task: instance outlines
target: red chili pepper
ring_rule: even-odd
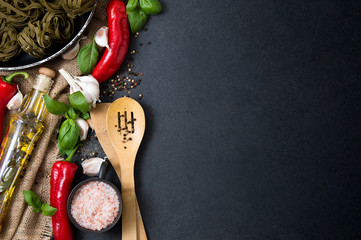
[[[50,200],[51,206],[57,208],[56,214],[52,216],[52,222],[54,237],[55,240],[72,240],[73,238],[72,228],[70,222],[67,212],[67,201],[71,190],[71,186],[76,173],[78,166],[74,163],[70,161],[75,152],[77,148],[76,147],[65,161],[58,161],[53,164],[51,175],[51,179]]]
[[[124,60],[125,57],[128,50],[130,33],[129,30],[129,25],[128,18],[126,12],[126,6],[124,2],[120,0],[110,0],[107,6],[108,23],[109,31],[109,49],[106,49],[101,59],[96,66],[92,73],[92,76],[97,79],[100,84],[112,76],[119,68]]]
[[[29,74],[25,72],[16,72],[8,76],[4,76],[0,77],[0,128],[0,139],[2,138],[3,128],[3,123],[6,106],[8,103],[16,93],[17,91],[17,85],[12,83],[12,78],[17,75],[24,75],[24,78],[28,79],[29,75]]]

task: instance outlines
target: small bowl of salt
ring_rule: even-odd
[[[109,181],[104,179],[108,163],[103,161],[99,175],[99,178],[96,177],[85,180],[76,185],[69,195],[67,205],[68,217],[75,227],[84,232],[101,233],[108,231],[119,221],[122,211],[122,203],[120,191],[114,184]]]

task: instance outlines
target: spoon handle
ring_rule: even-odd
[[[137,198],[136,199],[135,198],[136,202],[137,225],[137,240],[147,240],[147,236],[145,230],[144,224],[142,218]]]
[[[122,221],[122,240],[137,240],[136,209],[136,198],[134,186],[134,168],[129,168],[125,169],[121,168],[121,188],[123,204]]]

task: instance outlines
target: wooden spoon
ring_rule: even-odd
[[[90,114],[91,118],[90,120],[91,126],[95,131],[98,139],[104,151],[111,163],[117,174],[119,179],[121,179],[121,171],[119,161],[115,151],[111,143],[110,136],[109,138],[107,131],[105,123],[104,125],[104,120],[109,107],[112,103],[98,103],[96,107],[91,110]],[[136,198],[137,224],[137,240],[147,240],[147,237],[140,210],[137,199]]]
[[[122,240],[137,240],[136,215],[136,201],[134,177],[134,166],[137,153],[145,131],[145,117],[143,109],[139,103],[133,99],[126,97],[118,99],[111,104],[107,112],[106,121],[107,131],[120,163],[121,173],[121,188],[123,204],[122,221]]]

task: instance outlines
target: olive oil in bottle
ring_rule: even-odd
[[[36,77],[34,85],[29,94],[26,96],[18,113],[11,115],[9,124],[6,135],[3,140],[1,147],[0,162],[0,230],[1,230],[17,181],[24,168],[25,168],[29,158],[38,140],[44,129],[43,121],[46,110],[45,103],[43,97],[50,89],[53,82],[52,78],[56,75],[53,70],[46,68],[40,68],[39,73]]]

